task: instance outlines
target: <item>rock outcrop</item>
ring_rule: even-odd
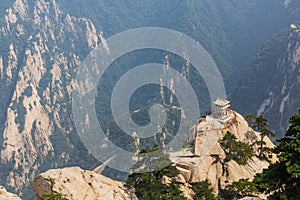
[[[185,197],[189,200],[193,200],[195,198],[193,198],[195,194],[192,188],[191,184],[187,183],[185,178],[184,178],[182,174],[179,174],[174,177],[171,177],[173,178],[164,175],[162,176],[161,181],[162,184],[169,185],[174,181],[179,184],[179,188],[182,192],[184,196]]]
[[[0,186],[0,200],[21,200],[21,198],[14,194],[7,192],[6,189],[2,186]]]
[[[41,200],[42,194],[48,194],[52,192],[59,193],[66,197],[69,200],[90,200],[94,199],[117,200],[133,200],[137,199],[134,193],[125,188],[123,183],[113,180],[104,176],[88,170],[84,170],[78,167],[72,167],[68,168],[58,169],[53,169],[39,175],[33,182],[33,188],[36,193],[36,200]]]
[[[255,174],[262,172],[263,169],[268,167],[270,163],[266,160],[262,160],[255,156],[249,159],[245,165],[239,165],[236,161],[232,160],[228,162],[224,162],[226,155],[219,142],[227,132],[234,134],[237,140],[252,145],[256,155],[258,155],[259,146],[255,143],[260,140],[260,133],[256,132],[248,126],[248,124],[242,116],[229,108],[228,116],[232,115],[231,119],[227,121],[221,120],[212,115],[208,115],[200,120],[198,124],[195,127],[195,132],[196,136],[195,141],[195,145],[199,145],[194,149],[186,149],[183,151],[171,153],[170,157],[173,163],[175,163],[181,175],[180,182],[184,182],[181,180],[183,176],[187,183],[194,183],[208,180],[211,184],[216,194],[217,193],[220,185],[223,189],[226,185],[243,178],[252,180]],[[275,146],[267,136],[264,140],[266,147],[272,148]],[[272,154],[270,162],[276,162],[276,155]]]

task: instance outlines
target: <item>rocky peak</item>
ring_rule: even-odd
[[[194,149],[188,148],[182,151],[170,153],[170,158],[184,178],[187,183],[194,183],[208,180],[217,195],[219,188],[219,184],[223,189],[228,184],[243,178],[252,180],[255,174],[262,172],[263,169],[268,167],[270,163],[268,161],[259,159],[256,155],[250,158],[245,165],[238,164],[235,160],[231,160],[225,164],[226,155],[219,142],[224,136],[228,132],[232,133],[237,139],[237,140],[248,144],[252,144],[254,151],[258,153],[258,146],[256,143],[260,138],[259,133],[254,131],[240,114],[228,108],[230,111],[227,116],[233,115],[233,118],[224,118],[221,116],[208,115],[200,119],[198,124],[194,125],[195,137],[195,145]],[[268,148],[274,148],[274,143],[266,136],[263,140]],[[276,162],[277,157],[273,153],[271,162]]]

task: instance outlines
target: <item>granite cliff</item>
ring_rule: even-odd
[[[277,34],[265,43],[250,64],[248,69],[237,88],[231,97],[234,101],[234,106],[243,113],[254,113],[258,115],[262,115],[270,119],[270,126],[279,138],[284,134],[288,127],[288,117],[292,115],[300,105],[299,93],[300,77],[299,65],[300,67],[300,40],[299,23],[295,24],[292,24],[283,31]]]
[[[191,132],[194,136],[194,147],[172,152],[170,152],[170,158],[180,174],[173,176],[162,175],[161,183],[169,185],[173,182],[177,183],[185,198],[190,199],[194,199],[195,193],[192,188],[193,184],[207,180],[213,189],[215,194],[217,194],[228,185],[241,179],[247,179],[252,180],[257,173],[260,173],[272,163],[276,162],[277,158],[275,154],[267,153],[269,159],[263,159],[259,158],[259,146],[257,142],[260,140],[260,133],[253,130],[242,116],[238,113],[230,108],[229,101],[222,99],[217,99],[213,104],[213,112],[200,118],[198,123],[193,127]],[[50,170],[37,176],[33,183],[33,187],[36,193],[36,199],[39,200],[43,195],[53,193],[59,193],[71,200],[82,199],[137,199],[132,188],[124,186],[124,183],[118,182],[92,171],[83,170],[78,167],[69,167],[71,168],[56,169]],[[228,132],[232,133],[236,138],[237,141],[250,145],[253,150],[253,155],[248,158],[246,162],[242,164],[235,160],[226,160],[227,155],[220,142]],[[274,145],[268,137],[264,137],[265,147],[274,148]],[[140,182],[137,179],[133,181]]]
[[[77,162],[73,154],[80,146],[74,137],[74,126],[71,120],[70,95],[74,86],[73,81],[81,57],[85,56],[89,51],[100,43],[103,37],[90,20],[83,18],[78,18],[63,13],[59,8],[55,0],[48,1],[40,0],[36,1],[16,0],[12,6],[6,9],[5,21],[0,30],[1,49],[0,54],[0,93],[5,95],[0,95],[1,107],[0,127],[4,127],[3,136],[0,140],[1,145],[0,176],[1,183],[6,184],[7,187],[13,188],[21,194],[26,191],[30,183],[39,172],[45,168],[56,167],[65,163]]]
[[[277,159],[275,154],[270,154],[270,158],[269,161],[258,158],[259,148],[256,142],[260,140],[260,133],[253,130],[239,113],[229,108],[229,101],[219,99],[214,103],[218,103],[224,107],[213,112],[212,114],[204,116],[199,120],[199,123],[194,126],[193,131],[195,138],[194,148],[188,148],[182,151],[175,152],[170,154],[172,162],[176,164],[177,168],[184,178],[186,183],[194,183],[208,180],[215,192],[217,194],[221,188],[225,189],[225,186],[241,179],[247,179],[252,180],[255,174],[260,173],[272,163],[276,162]],[[225,163],[226,153],[220,144],[220,140],[229,132],[234,135],[238,141],[251,145],[254,151],[253,156],[245,162],[247,163],[241,164],[234,160]],[[264,137],[265,147],[274,148],[275,146],[268,137]]]

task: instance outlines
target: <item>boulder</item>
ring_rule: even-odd
[[[185,197],[189,200],[193,200],[195,195],[194,191],[192,190],[192,186],[190,184],[186,183],[185,184],[181,184],[180,183],[179,188],[183,193],[184,197]]]
[[[95,199],[118,200],[133,200],[137,199],[133,192],[124,187],[124,183],[110,179],[100,174],[98,174],[92,171],[84,170],[78,167],[71,167],[69,168],[57,169],[53,169],[39,175],[33,182],[33,188],[36,193],[36,200],[41,200],[44,194],[55,193],[60,193],[69,200],[88,200]]]
[[[19,198],[16,194],[14,194],[7,192],[7,190],[2,186],[0,186],[0,200],[21,200],[20,196]]]
[[[186,181],[183,175],[181,174],[177,174],[179,175],[176,175],[174,179],[176,183],[181,183],[182,184],[186,183]]]
[[[162,184],[169,185],[172,181],[172,179],[171,178],[164,175],[163,177],[162,175],[161,182]]]

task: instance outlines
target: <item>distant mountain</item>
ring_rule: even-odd
[[[299,94],[300,88],[300,25],[296,24],[291,26],[290,30],[285,30],[280,33],[265,43],[252,61],[247,72],[243,77],[237,88],[231,97],[234,103],[234,105],[241,113],[252,113],[265,116],[269,119],[270,127],[277,135],[278,138],[285,132],[288,126],[288,120],[291,115],[295,113],[300,106],[300,98]]]
[[[29,186],[31,182],[38,173],[50,168],[69,165],[85,165],[88,169],[94,161],[83,147],[75,131],[71,115],[71,105],[70,96],[74,85],[72,80],[83,57],[100,42],[100,34],[89,19],[78,18],[62,13],[55,1],[46,2],[42,0],[31,2],[17,0],[6,10],[6,14],[1,18],[4,22],[0,29],[0,41],[1,45],[0,54],[0,126],[1,134],[0,141],[1,145],[0,178],[1,185],[5,185],[8,190],[14,189],[19,194],[24,195],[29,199],[34,195]]]
[[[133,28],[148,26],[170,28],[184,33],[196,40],[207,49],[212,56],[223,75],[228,90],[232,89],[234,85],[244,72],[248,64],[262,44],[275,33],[287,26],[295,20],[297,13],[292,9],[295,5],[297,1],[293,1],[289,2],[289,6],[285,6],[284,1],[264,0],[238,1],[216,0],[209,1],[189,0],[147,0],[143,1],[135,0],[126,0],[122,1],[114,0],[110,1],[100,0],[90,0],[84,1],[76,0],[71,4],[67,1],[61,0],[57,0],[63,10],[77,17],[85,17],[92,20],[96,27],[102,30],[106,38],[114,34]]]
[[[1,147],[0,152],[1,157],[0,166],[0,185],[4,185],[8,191],[15,191],[25,199],[32,199],[33,193],[29,186],[34,177],[41,172],[53,168],[77,165],[89,169],[95,165],[96,161],[88,152],[80,141],[74,125],[71,107],[71,92],[74,87],[74,78],[80,64],[89,52],[106,38],[112,35],[131,28],[147,26],[155,26],[169,28],[183,32],[201,43],[213,57],[224,77],[226,84],[230,89],[239,78],[248,62],[262,43],[269,37],[294,21],[296,12],[290,10],[292,3],[287,8],[283,2],[271,0],[235,1],[220,0],[211,1],[165,0],[167,1],[151,0],[142,1],[136,0],[117,1],[93,0],[82,1],[76,0],[71,2],[63,0],[9,0],[1,3],[0,12],[0,138]],[[199,81],[194,81],[197,88],[206,87]],[[163,59],[166,55],[160,55]]]

